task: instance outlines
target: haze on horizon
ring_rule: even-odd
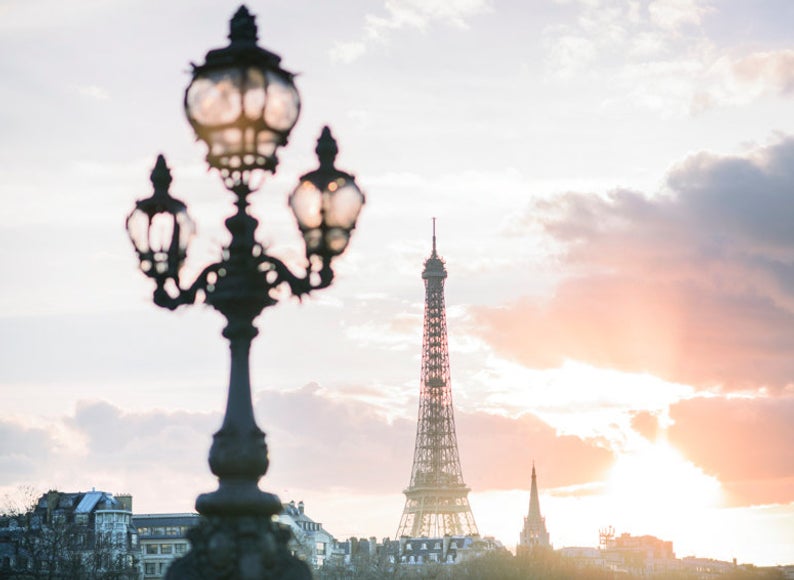
[[[421,264],[430,251],[430,216],[438,216],[438,250],[447,262],[446,298],[456,419],[463,472],[479,530],[514,546],[527,508],[532,460],[537,467],[541,506],[554,546],[597,545],[599,527],[671,540],[676,553],[762,564],[794,563],[794,46],[794,4],[786,0],[412,0],[316,2],[259,0],[246,4],[257,17],[261,45],[281,55],[285,69],[297,72],[303,110],[278,169],[254,201],[260,239],[291,264],[299,264],[303,248],[285,201],[299,175],[315,167],[314,144],[322,126],[329,123],[341,148],[337,166],[353,173],[369,197],[333,287],[299,304],[289,300],[262,315],[251,358],[257,421],[267,434],[272,464],[261,488],[298,501],[337,538],[395,534],[411,467],[417,406],[423,297]],[[219,251],[232,201],[214,174],[208,174],[181,108],[189,63],[226,43],[228,22],[239,2],[0,0],[0,191],[7,218],[0,226],[0,341],[0,497],[23,485],[68,491],[96,489],[133,494],[135,512],[190,511],[197,494],[215,488],[205,456],[224,407],[228,364],[220,316],[202,307],[168,314],[152,305],[150,283],[139,272],[123,224],[135,200],[150,194],[149,174],[158,153],[165,153],[174,175],[173,194],[186,202],[199,228],[184,272],[188,280]]]

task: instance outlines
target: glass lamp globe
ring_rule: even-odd
[[[329,128],[325,126],[319,139],[316,151],[320,162],[320,168],[301,177],[299,184],[290,196],[289,203],[305,241],[307,256],[317,255],[328,258],[341,254],[346,248],[362,207],[366,198],[356,184],[353,176],[338,170],[334,167],[334,160],[338,151],[336,143],[331,134]]]
[[[154,191],[153,196],[138,201],[135,208],[128,217],[126,223],[127,231],[139,257],[141,270],[148,276],[163,282],[170,278],[177,280],[179,270],[184,263],[189,242],[195,232],[195,226],[188,214],[184,203],[172,197],[168,191],[172,178],[163,156],[159,155],[151,175]]]
[[[229,46],[207,52],[205,65],[193,65],[193,78],[185,93],[184,105],[187,117],[196,134],[208,147],[207,160],[210,166],[219,169],[223,177],[256,169],[275,171],[277,164],[276,150],[287,143],[288,137],[299,116],[300,98],[293,81],[293,75],[280,67],[280,57],[258,46],[256,21],[245,6],[241,6],[230,22]]]

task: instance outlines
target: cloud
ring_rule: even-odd
[[[205,453],[202,447],[209,444],[211,434],[220,424],[219,415],[214,413],[199,413],[154,411],[127,413],[108,402],[80,402],[73,416],[69,421],[75,429],[86,436],[86,454],[94,461],[106,468],[133,471],[148,469],[151,465],[166,465],[176,470],[190,470],[200,465]]]
[[[650,441],[656,440],[659,432],[659,420],[655,415],[647,411],[640,411],[633,415],[631,423],[633,429]]]
[[[734,77],[741,83],[753,86],[759,87],[761,92],[789,96],[794,95],[794,50],[790,49],[775,51],[754,53],[734,61],[731,66]]]
[[[93,486],[113,492],[126,491],[133,492],[145,511],[187,509],[196,494],[214,487],[205,461],[212,435],[222,421],[219,413],[168,412],[159,410],[129,412],[105,401],[81,401],[72,414],[66,415],[46,428],[22,425],[9,421],[0,421],[0,486],[30,483],[44,490],[52,487],[86,489]],[[321,481],[325,487],[363,493],[399,493],[409,480],[415,434],[415,419],[388,419],[375,404],[337,397],[313,383],[294,391],[260,391],[256,397],[257,420],[267,434],[272,468],[262,483],[265,489],[311,488]],[[530,460],[552,466],[558,457],[568,458],[545,477],[551,486],[587,482],[591,476],[604,470],[611,454],[571,436],[558,437],[552,428],[528,414],[515,420],[482,413],[464,413],[459,416],[458,429],[460,451],[468,460],[464,473],[470,475],[466,482],[478,490],[524,488],[528,486]],[[65,431],[77,442],[68,446],[59,441],[58,431]],[[523,461],[515,461],[513,449],[528,449]],[[180,497],[184,505],[179,507],[167,504]]]
[[[143,511],[188,509],[197,493],[214,489],[206,461],[212,434],[222,422],[219,413],[168,412],[160,410],[127,412],[109,402],[79,402],[73,414],[63,416],[48,429],[26,427],[7,422],[0,423],[0,464],[4,465],[0,487],[29,483],[39,488],[86,489],[93,486],[112,492],[132,492]],[[264,490],[311,489],[341,490],[346,493],[399,494],[410,479],[416,424],[414,419],[388,418],[377,406],[361,401],[335,397],[333,393],[313,383],[292,391],[261,391],[255,396],[258,425],[266,432],[271,462],[269,472],[261,483]],[[551,427],[529,413],[513,419],[477,412],[458,415],[458,439],[467,483],[476,491],[529,488],[531,462],[555,467],[543,476],[547,486],[582,485],[605,472],[613,454],[573,436],[559,436]],[[80,443],[68,447],[57,443],[56,431],[66,431]]]
[[[683,451],[689,459],[720,479],[731,503],[737,505],[784,503],[791,501],[791,490],[794,483],[794,447],[790,444],[794,439],[794,396],[779,398],[748,398],[701,397],[679,402],[671,407],[671,417],[674,422],[668,433],[669,441]]]
[[[691,111],[696,114],[721,105],[742,106],[761,98],[768,97],[791,98],[794,94],[794,50],[790,49],[752,52],[738,56],[734,54],[712,56],[706,67],[699,71],[703,81],[692,96]]]
[[[336,43],[330,54],[332,61],[350,63],[362,56],[370,43],[386,41],[392,31],[408,28],[423,30],[437,23],[445,24],[464,29],[468,27],[468,21],[473,17],[491,10],[490,0],[385,0],[384,7],[386,15],[374,14],[366,14],[363,39]]]
[[[330,399],[329,394],[316,385],[308,385],[299,390],[283,393],[267,392],[260,395],[256,409],[270,440],[273,469],[285,474],[294,482],[323,481],[327,486],[374,493],[400,490],[409,482],[416,426],[414,420],[398,419],[389,422],[375,407],[359,401]],[[514,419],[476,411],[476,413],[457,413],[457,433],[465,482],[478,492],[490,489],[523,489],[529,486],[531,462],[533,458],[540,464],[554,465],[544,480],[551,486],[580,484],[602,475],[611,461],[613,454],[573,436],[560,436],[544,422],[529,414]]]
[[[750,51],[733,40],[730,50],[720,41],[718,31],[725,29],[725,19],[742,18],[733,10],[707,0],[653,0],[647,3],[634,0],[625,0],[606,3],[586,1],[574,2],[575,18],[546,26],[542,34],[548,76],[568,83],[607,83],[615,88],[615,93],[601,103],[602,108],[621,109],[628,105],[653,112],[665,118],[676,118],[699,115],[708,110],[723,106],[741,106],[768,95],[790,97],[794,92],[794,49]],[[759,41],[754,38],[745,45],[759,47]]]
[[[529,413],[517,418],[511,418],[483,413],[458,413],[456,418],[459,444],[465,481],[473,489],[480,491],[491,490],[528,489],[531,478],[531,469],[533,462],[543,471],[544,486],[551,487],[575,486],[603,479],[614,458],[611,452],[574,436],[561,436],[545,423]],[[581,493],[589,493],[583,488]]]
[[[702,16],[708,11],[708,4],[701,0],[654,0],[648,4],[648,13],[651,21],[661,28],[668,30],[677,30],[684,26],[691,25],[695,26],[701,24]]]
[[[366,44],[361,41],[353,41],[349,42],[339,42],[335,44],[330,53],[331,60],[335,62],[341,62],[347,64],[356,60],[366,52]]]
[[[373,493],[398,490],[406,483],[409,475],[414,429],[412,422],[404,419],[396,419],[390,422],[372,406],[358,401],[332,399],[317,384],[310,384],[298,390],[285,392],[263,391],[257,396],[256,411],[261,426],[267,434],[271,460],[270,478],[287,487],[322,481],[324,486]]]
[[[683,34],[681,29],[689,25],[698,25],[708,10],[703,0],[653,0],[645,7],[635,0],[626,0],[603,3],[598,1],[580,0],[577,4],[576,18],[566,20],[564,24],[549,26],[543,33],[553,61],[558,44],[570,46],[572,37],[578,39],[577,46],[586,43],[588,50],[581,53],[589,60],[597,56],[620,55],[625,64],[639,57],[646,61],[650,57],[663,54],[675,48],[685,52],[701,40],[701,33],[695,30]]]
[[[13,483],[16,478],[28,479],[37,476],[45,471],[54,451],[58,446],[52,433],[43,428],[21,425],[10,420],[0,420],[0,485],[7,485]]]
[[[675,167],[668,175],[666,193],[652,198],[635,191],[615,190],[604,196],[570,193],[555,200],[535,203],[527,216],[527,226],[539,226],[565,248],[559,259],[569,276],[546,303],[525,299],[503,308],[482,308],[475,311],[482,335],[499,351],[537,369],[558,366],[568,358],[598,366],[636,372],[648,372],[665,379],[706,388],[719,386],[728,389],[786,388],[794,376],[794,362],[789,354],[794,350],[794,230],[789,222],[794,209],[794,139],[789,138],[741,157],[723,157],[707,154],[694,155]]]

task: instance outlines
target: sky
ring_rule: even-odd
[[[304,500],[308,514],[337,537],[394,537],[410,476],[418,400],[423,299],[422,266],[431,249],[431,217],[438,217],[438,250],[447,263],[446,298],[456,424],[463,473],[479,530],[514,547],[528,508],[531,466],[537,466],[541,508],[554,546],[596,546],[600,528],[672,541],[676,553],[767,565],[794,563],[794,93],[794,4],[788,0],[349,0],[334,2],[254,0],[247,5],[258,18],[260,44],[282,56],[282,65],[297,75],[303,110],[274,174],[252,201],[260,240],[298,271],[305,250],[285,200],[300,175],[315,168],[314,144],[324,124],[330,125],[340,147],[337,167],[354,174],[368,198],[347,253],[335,261],[335,285],[300,302],[287,297],[260,317],[251,360],[255,411],[270,446],[271,467],[259,485],[286,500]],[[138,513],[191,511],[195,496],[217,486],[205,463],[212,433],[219,426],[226,395],[228,356],[220,315],[201,305],[169,313],[154,306],[123,225],[135,201],[151,194],[150,171],[161,152],[173,170],[172,194],[186,202],[198,228],[182,275],[185,286],[229,242],[221,224],[234,208],[217,175],[206,171],[204,146],[196,142],[181,108],[191,64],[227,42],[228,22],[239,4],[223,1],[0,0],[0,192],[5,214],[0,234],[0,496],[13,497],[20,488],[131,492]]]

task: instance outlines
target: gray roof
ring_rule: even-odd
[[[135,527],[158,527],[181,526],[193,526],[198,524],[200,516],[194,513],[185,513],[181,514],[145,514],[133,515],[132,520]]]
[[[87,492],[82,499],[75,510],[75,513],[90,513],[105,493],[101,492],[91,491],[93,492]]]

